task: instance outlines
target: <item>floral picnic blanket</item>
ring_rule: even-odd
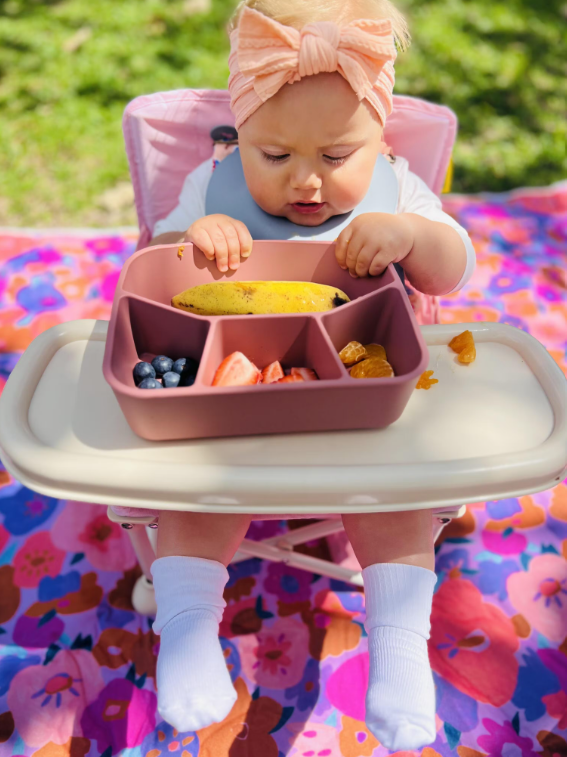
[[[133,612],[131,590],[140,572],[126,532],[108,520],[100,505],[67,503],[31,492],[16,481],[0,466],[0,756],[103,757],[381,757],[387,753],[364,726],[364,696],[368,674],[363,594],[347,585],[280,564],[251,559],[231,567],[221,634],[226,659],[239,699],[226,721],[196,733],[179,733],[159,719],[156,709],[155,670],[159,639],[152,631],[152,621]],[[425,757],[567,756],[567,485],[540,494],[470,505],[465,516],[445,529],[437,553],[438,582],[434,599],[430,653],[437,691],[437,740],[420,752]],[[478,270],[465,290],[442,300],[442,322],[501,321],[529,331],[545,345],[562,369],[566,372],[567,294],[567,185],[561,184],[544,191],[525,191],[505,195],[446,198],[445,207],[469,229],[478,253]],[[0,392],[19,355],[36,335],[57,322],[78,318],[107,318],[120,268],[135,246],[135,233],[3,233],[0,229]],[[285,523],[266,521],[252,524],[250,537],[264,538],[288,527]],[[309,554],[329,556],[323,540],[303,547]]]

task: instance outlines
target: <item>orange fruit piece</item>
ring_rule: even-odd
[[[432,385],[438,383],[438,379],[431,378],[434,372],[433,370],[426,370],[420,377],[416,386],[416,389],[423,389],[427,390],[431,388]]]
[[[468,329],[454,338],[450,341],[449,346],[454,352],[459,353],[464,349],[468,347],[474,347],[474,339],[472,334]]]
[[[360,343],[355,341],[351,341],[339,353],[339,357],[344,365],[349,366],[354,364],[368,357],[365,347]]]
[[[469,364],[473,362],[476,358],[476,350],[474,344],[468,346],[459,353],[458,358],[458,362],[465,364]]]
[[[366,350],[368,357],[375,357],[380,358],[387,361],[387,357],[385,349],[382,345],[377,344],[369,344],[364,346]]]
[[[394,372],[392,366],[386,361],[380,358],[372,357],[358,363],[351,369],[350,374],[352,378],[360,379],[371,378],[385,378],[394,376]]]

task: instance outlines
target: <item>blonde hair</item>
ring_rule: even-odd
[[[398,48],[403,51],[409,46],[411,39],[406,20],[401,12],[397,10],[389,0],[242,0],[237,7],[230,23],[230,29],[237,28],[240,14],[244,7],[252,8],[282,24],[298,29],[309,23],[320,21],[332,21],[341,26],[358,19],[369,19],[376,20],[387,19],[391,21],[394,39]]]

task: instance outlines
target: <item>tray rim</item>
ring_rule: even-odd
[[[468,327],[482,341],[503,341],[522,355],[538,380],[550,403],[555,419],[551,434],[537,449],[492,456],[493,481],[484,483],[478,480],[484,458],[390,466],[370,465],[350,466],[259,466],[199,465],[182,466],[193,482],[192,491],[184,489],[168,502],[169,509],[217,512],[282,513],[327,513],[417,509],[464,504],[487,499],[530,494],[554,486],[565,475],[567,463],[567,382],[563,373],[544,347],[532,336],[505,324],[479,322],[420,327],[427,345],[446,344],[450,337]],[[60,348],[74,341],[106,341],[109,322],[83,319],[56,325],[44,332],[33,341],[15,367],[0,398],[0,455],[8,471],[24,485],[47,496],[112,505],[131,505],[156,509],[156,495],[148,488],[133,493],[113,482],[105,470],[105,483],[84,483],[85,454],[62,452],[44,444],[35,437],[28,423],[29,407],[43,371]],[[133,472],[139,464],[134,460],[121,460],[120,482],[138,481]],[[160,478],[179,471],[179,464],[160,464]],[[40,363],[44,369],[34,372],[27,368]],[[368,491],[379,492],[379,496],[368,496]],[[440,465],[445,468],[440,482]],[[106,459],[101,457],[101,469]]]

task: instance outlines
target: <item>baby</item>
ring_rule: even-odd
[[[384,166],[383,128],[392,106],[396,46],[403,50],[409,38],[403,16],[386,0],[247,0],[237,8],[231,38],[229,91],[238,134],[238,151],[224,161],[239,157],[248,193],[267,217],[288,219],[291,239],[299,227],[316,228],[341,216],[348,221],[328,233],[336,242],[336,263],[355,277],[381,274],[389,263],[399,263],[412,286],[425,294],[441,295],[461,288],[474,270],[474,251],[465,230],[442,211],[440,201],[398,156],[386,169],[394,172],[399,187],[396,212],[356,212],[369,190],[377,166]],[[366,707],[366,726],[389,750],[413,750],[435,741],[435,694],[427,647],[435,577],[431,510],[343,515],[344,527],[363,570],[370,668]],[[153,630],[162,636],[157,668],[158,708],[162,717],[181,732],[196,730],[225,719],[237,699],[218,638],[227,568],[250,524],[250,515],[160,512],[157,554],[152,570],[158,611]],[[155,226],[153,244],[192,242],[223,272],[234,270],[253,252],[253,239],[244,219],[217,213],[206,215],[206,197],[214,166],[209,159],[187,177],[177,207]]]

